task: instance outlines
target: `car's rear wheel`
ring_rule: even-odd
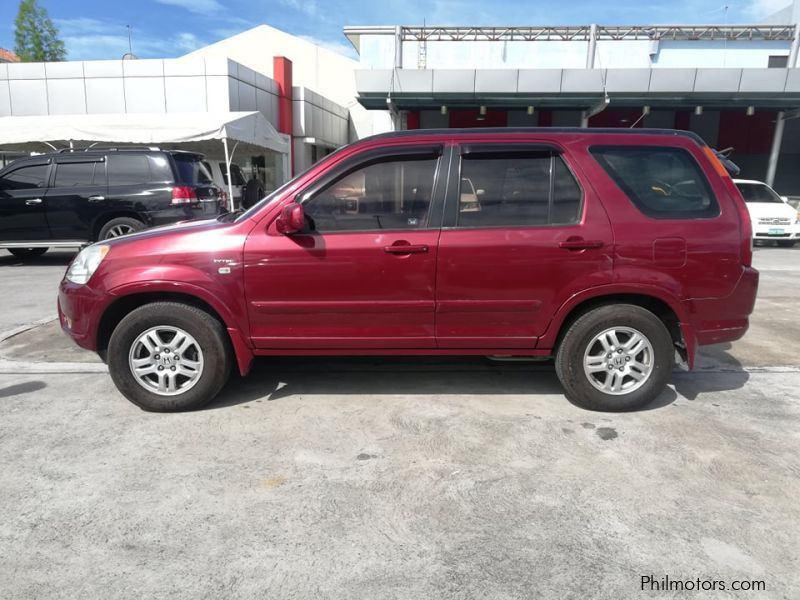
[[[110,220],[101,228],[97,238],[101,240],[111,239],[139,231],[145,227],[143,222],[131,217],[119,217]]]
[[[196,307],[174,302],[159,302],[145,305],[131,312],[114,329],[108,346],[108,365],[113,380],[120,392],[133,403],[148,411],[167,412],[197,409],[205,405],[215,397],[229,377],[232,361],[232,354],[227,334],[222,324],[214,317]]]
[[[18,258],[23,259],[29,259],[38,257],[43,255],[47,252],[49,248],[9,248],[8,251],[13,255]]]
[[[645,406],[655,400],[667,384],[674,361],[674,350],[671,337],[663,322],[650,311],[636,305],[619,304],[599,307],[581,316],[569,327],[558,348],[555,364],[557,373],[569,399],[579,405],[592,410],[609,411],[633,410]]]
[[[790,248],[795,246],[796,242],[796,240],[778,240],[777,243],[778,247]]]

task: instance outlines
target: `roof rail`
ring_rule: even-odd
[[[162,149],[156,146],[155,146],[91,146],[84,148],[66,148],[56,151],[60,154],[78,152],[101,151],[140,151],[144,150],[153,151],[158,151]]]

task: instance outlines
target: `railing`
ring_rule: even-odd
[[[596,40],[729,40],[793,41],[795,33],[795,25],[704,25],[596,26]],[[591,39],[591,25],[575,26],[518,26],[500,27],[496,26],[474,27],[448,26],[399,26],[401,41],[587,41]],[[345,36],[370,35],[396,35],[398,27],[344,27]]]

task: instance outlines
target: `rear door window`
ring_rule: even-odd
[[[61,162],[56,165],[56,171],[54,187],[77,187],[99,185],[104,184],[102,171],[103,163],[94,162]]]
[[[556,152],[543,151],[507,152],[472,152],[462,156],[459,196],[456,225],[463,228],[478,227],[518,227],[574,224],[580,220],[582,193],[580,187],[561,157]]]
[[[707,180],[691,154],[686,149],[670,147],[633,146],[596,146],[589,148],[592,155],[637,208],[647,216],[658,219],[682,219],[711,218],[719,215],[719,206]]]

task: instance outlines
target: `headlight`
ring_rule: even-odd
[[[82,250],[76,257],[70,265],[66,274],[66,279],[77,284],[86,284],[98,267],[110,249],[108,245],[102,245],[94,244]]]

